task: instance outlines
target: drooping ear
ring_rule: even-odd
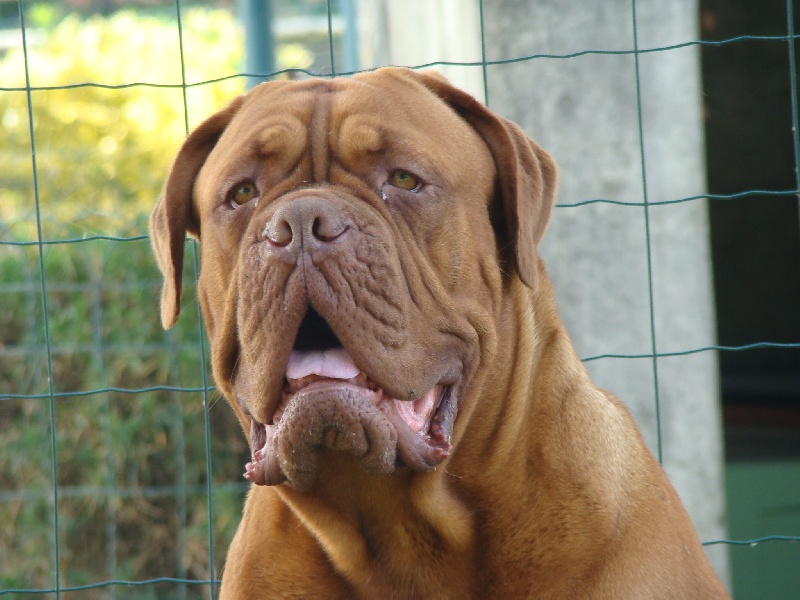
[[[415,78],[447,103],[474,128],[483,139],[491,151],[497,170],[508,238],[511,243],[514,263],[519,277],[530,289],[535,287],[538,275],[538,254],[537,247],[549,222],[554,204],[557,184],[557,167],[552,158],[524,133],[518,125],[493,113],[468,93],[455,87],[439,74],[405,70],[405,76]]]
[[[163,328],[168,329],[173,326],[179,315],[185,238],[187,233],[198,239],[200,234],[199,224],[192,210],[192,199],[194,183],[199,172],[222,133],[241,106],[244,97],[238,97],[225,108],[202,123],[187,137],[175,158],[160,196],[150,218],[150,238],[157,262],[163,276],[163,284],[161,298],[161,317]]]

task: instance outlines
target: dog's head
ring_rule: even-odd
[[[185,234],[200,239],[202,265],[198,293],[211,343],[214,377],[250,435],[253,457],[246,476],[257,484],[276,484],[286,481],[302,490],[313,484],[321,454],[329,449],[355,454],[367,470],[388,474],[401,465],[423,472],[446,460],[457,440],[475,382],[497,349],[496,327],[504,292],[513,277],[535,287],[539,268],[536,250],[553,206],[556,171],[552,160],[515,125],[497,116],[439,76],[400,69],[385,69],[345,79],[263,83],[202,123],[182,145],[151,219],[151,239],[164,279],[161,308],[164,327],[172,326],[179,314]]]

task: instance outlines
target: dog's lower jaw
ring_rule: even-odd
[[[307,489],[312,485],[322,454],[333,451],[347,452],[360,459],[358,468],[385,475],[404,465],[416,471],[427,471],[442,463],[451,452],[450,439],[457,409],[454,388],[450,385],[437,385],[416,402],[396,400],[386,397],[382,390],[355,385],[349,382],[321,379],[291,393],[284,394],[285,401],[276,411],[272,424],[263,424],[250,417],[250,439],[252,450],[252,461],[246,465],[245,478],[258,485],[278,485],[285,481],[298,489]]]

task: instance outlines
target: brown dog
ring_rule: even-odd
[[[385,69],[347,79],[266,83],[200,124],[181,147],[151,221],[152,241],[163,276],[162,321],[167,328],[178,318],[185,233],[200,239],[203,266],[197,289],[211,342],[214,377],[249,435],[253,458],[244,475],[254,483],[226,562],[221,595],[225,599],[274,598],[518,598],[699,599],[727,597],[672,486],[644,444],[627,410],[612,395],[593,387],[558,318],[550,284],[536,250],[554,204],[556,169],[550,157],[520,130],[438,76],[401,69]]]

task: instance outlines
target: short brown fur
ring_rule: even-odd
[[[593,386],[558,318],[552,289],[537,249],[553,208],[557,171],[551,159],[515,125],[497,116],[437,75],[384,69],[345,80],[266,84],[234,102],[194,131],[179,153],[152,218],[152,242],[165,280],[161,315],[166,328],[179,316],[183,237],[188,233],[200,239],[202,260],[199,295],[210,337],[215,380],[249,433],[252,422],[270,423],[294,334],[310,306],[324,318],[358,365],[394,399],[414,399],[458,365],[457,412],[446,457],[436,464],[410,469],[400,458],[379,474],[366,467],[361,453],[315,447],[296,477],[285,457],[271,473],[274,485],[254,485],[248,495],[241,524],[228,552],[221,592],[222,600],[266,598],[485,598],[704,599],[729,597],[709,565],[688,516],[664,472],[646,448],[628,411],[615,397]],[[335,230],[319,248],[301,250],[288,261],[277,243],[292,207],[312,212],[316,220]],[[254,180],[262,192],[257,205],[228,207],[225,190],[242,178]],[[414,195],[384,186],[388,173],[397,168],[419,171],[427,187]],[[360,277],[365,264],[377,283]],[[304,284],[295,281],[298,268],[307,276]]]

